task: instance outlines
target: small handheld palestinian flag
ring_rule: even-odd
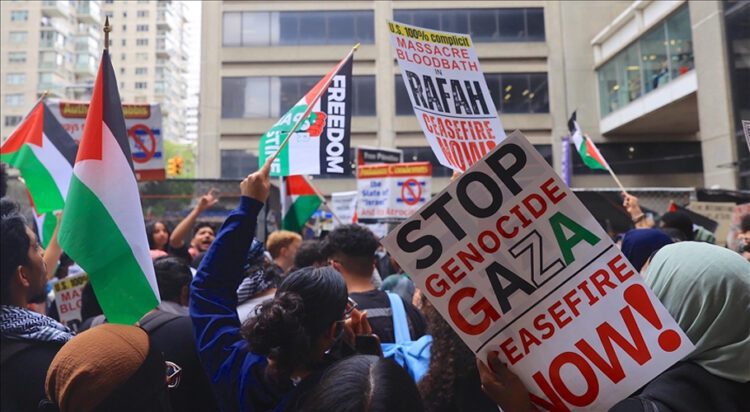
[[[36,211],[40,215],[49,212],[63,209],[73,169],[77,148],[76,143],[57,120],[44,103],[40,100],[23,121],[0,148],[0,160],[18,169],[27,187]]]
[[[312,175],[331,174],[338,175],[351,173],[350,141],[352,77],[353,53],[356,47],[333,68],[261,137],[259,149],[259,167],[263,166],[267,159],[276,155],[271,165],[270,176]]]
[[[577,114],[575,110],[568,122],[568,126],[573,143],[584,164],[591,169],[609,170],[609,166],[599,151],[591,140],[587,137],[583,135],[576,119]]]
[[[598,169],[608,171],[623,192],[627,193],[623,186],[595,145],[592,140],[582,133],[576,119],[578,113],[574,110],[568,122],[568,128],[574,145],[584,164],[591,169]]]
[[[68,255],[87,272],[95,293],[108,321],[112,323],[133,324],[160,302],[153,264],[149,252],[138,188],[134,173],[131,154],[115,74],[108,51],[104,50],[101,60],[75,164],[59,233],[59,243]]]
[[[318,210],[322,203],[320,197],[310,183],[301,175],[293,175],[284,179],[282,209],[282,229],[288,230],[296,232],[301,232],[309,218]]]

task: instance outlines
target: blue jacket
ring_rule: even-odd
[[[250,352],[240,333],[241,324],[236,311],[237,303],[236,291],[244,276],[243,268],[249,248],[255,233],[257,217],[264,204],[259,201],[242,196],[239,207],[230,213],[204,258],[192,282],[189,308],[193,324],[194,335],[201,363],[209,377],[218,402],[223,411],[265,411],[283,408],[283,402],[290,392],[265,380],[266,357]]]

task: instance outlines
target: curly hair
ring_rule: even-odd
[[[241,330],[243,336],[247,341],[252,352],[265,356],[274,361],[274,367],[267,368],[270,377],[279,382],[287,378],[296,367],[310,368],[317,361],[314,354],[316,341],[334,322],[342,320],[347,298],[347,289],[342,277],[337,271],[329,267],[306,267],[291,274],[279,285],[275,298],[265,302],[256,310],[256,316],[248,318]]]
[[[418,385],[421,394],[424,401],[425,411],[437,412],[442,411],[470,410],[472,406],[465,406],[463,400],[474,399],[471,403],[476,404],[478,399],[472,394],[462,393],[463,388],[474,388],[472,384],[475,380],[477,393],[482,396],[480,386],[479,373],[475,363],[475,355],[423,295],[422,300],[422,310],[427,321],[428,331],[433,337],[429,369]]]

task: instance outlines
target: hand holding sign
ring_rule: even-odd
[[[486,359],[486,364],[478,358],[476,361],[484,393],[505,411],[516,411],[520,412],[533,411],[534,409],[530,399],[529,394],[522,381],[503,364],[498,358],[498,352],[490,352]]]

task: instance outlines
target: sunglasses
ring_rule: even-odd
[[[346,304],[344,312],[344,318],[346,319],[350,319],[354,310],[358,308],[358,305],[356,301],[349,297]]]

